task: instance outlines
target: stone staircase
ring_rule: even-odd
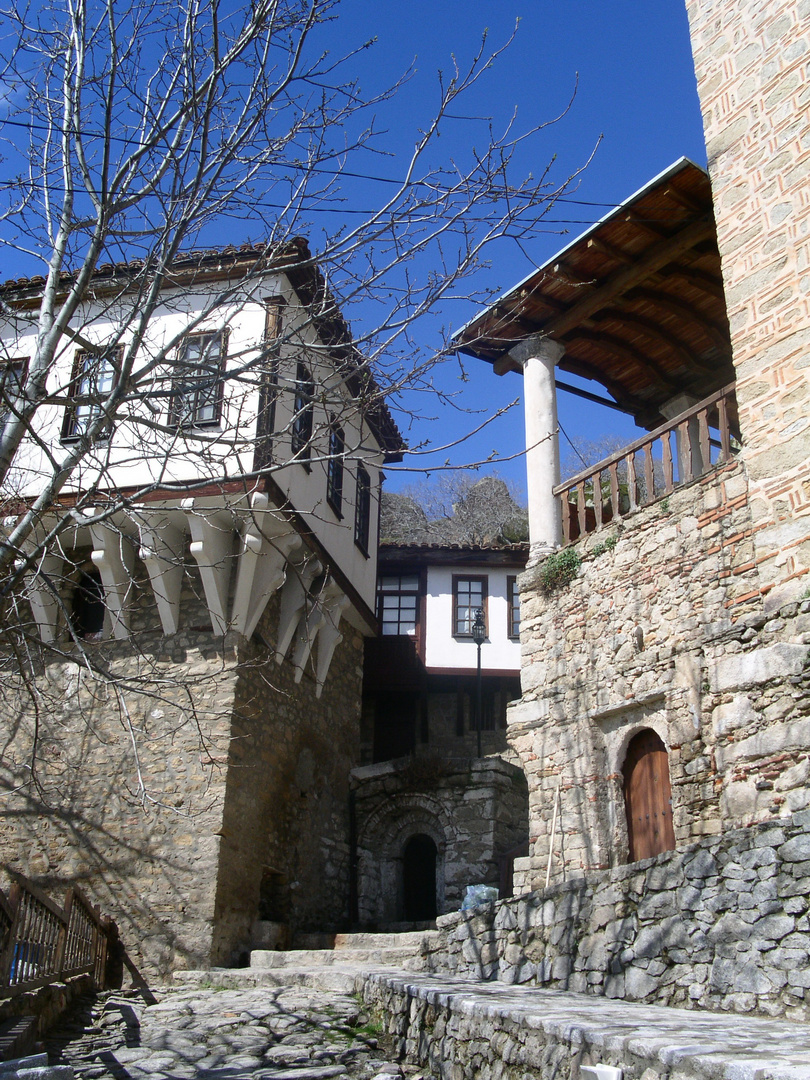
[[[173,981],[187,985],[214,985],[227,988],[267,985],[286,985],[294,983],[344,991],[359,989],[369,971],[430,972],[436,969],[430,958],[441,948],[442,933],[434,929],[397,932],[329,934],[298,938],[297,945],[314,945],[286,950],[254,949],[250,952],[250,962],[248,968],[218,968],[205,971],[177,971]]]
[[[336,934],[331,948],[298,948],[286,951],[257,949],[250,952],[250,970],[287,969],[309,969],[340,965],[353,967],[396,968],[409,971],[429,971],[428,961],[431,951],[438,947],[441,935],[436,929],[396,933],[356,933]]]

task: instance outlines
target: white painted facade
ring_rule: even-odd
[[[373,630],[380,475],[385,453],[357,403],[347,373],[317,334],[317,323],[283,271],[221,282],[199,274],[195,285],[165,288],[134,359],[131,396],[118,411],[111,437],[97,442],[75,468],[61,494],[82,504],[41,565],[45,574],[67,575],[77,551],[87,550],[103,581],[107,636],[128,637],[128,612],[137,586],[133,577],[136,555],[146,567],[165,634],[181,628],[180,595],[185,565],[196,562],[215,634],[236,631],[250,637],[272,593],[282,589],[282,616],[277,645],[279,662],[289,650],[302,670],[317,638],[320,643],[319,686],[337,642],[341,617],[368,635]],[[47,456],[68,455],[72,445],[65,418],[76,390],[76,363],[84,347],[67,337],[47,382],[48,401],[37,411],[33,436],[26,439],[15,458],[12,493],[27,501],[36,495],[53,468]],[[172,414],[182,381],[182,349],[188,334],[219,333],[225,336],[216,420],[178,424]],[[102,346],[114,341],[124,351],[132,340],[132,297],[125,287],[112,297],[99,295],[73,320],[86,344]],[[25,360],[35,352],[36,324],[20,306],[20,317],[5,322],[0,333],[4,359]],[[262,383],[271,363],[275,372],[271,459],[256,472],[257,424]],[[38,574],[29,575],[30,602],[44,639],[56,640],[60,634],[58,605]],[[293,450],[298,365],[304,364],[313,384],[311,437],[305,450]],[[331,428],[337,424],[343,433],[342,495],[338,510],[326,497]],[[355,514],[359,467],[369,479],[368,542],[359,544]],[[281,306],[281,329],[268,359],[268,305]],[[100,495],[90,501],[81,494],[96,485]],[[315,582],[317,602],[308,590]],[[42,533],[27,545],[32,551]]]
[[[425,663],[429,673],[431,669],[447,669],[475,671],[477,664],[477,648],[471,637],[454,635],[454,602],[453,579],[485,578],[487,590],[485,607],[487,635],[481,649],[482,669],[519,672],[520,666],[520,642],[509,636],[509,608],[507,596],[507,577],[515,577],[518,570],[484,565],[478,567],[468,566],[427,566]]]
[[[471,633],[471,620],[480,599],[484,614],[486,636],[481,648],[482,671],[517,675],[520,669],[520,642],[512,616],[512,604],[520,605],[515,582],[523,570],[528,552],[524,550],[486,549],[465,551],[457,563],[453,558],[453,549],[430,545],[407,545],[400,547],[385,545],[381,557],[378,590],[378,615],[383,636],[407,635],[413,639],[427,674],[465,674],[477,670],[477,648]]]

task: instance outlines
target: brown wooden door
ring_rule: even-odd
[[[650,729],[638,733],[630,742],[623,769],[625,802],[629,844],[629,858],[631,862],[647,858],[676,847],[672,822],[671,791],[667,751],[659,736]]]

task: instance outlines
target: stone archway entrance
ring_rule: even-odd
[[[425,834],[417,834],[409,838],[403,849],[402,869],[403,915],[406,922],[421,922],[435,919],[437,914],[437,846],[431,837]]]
[[[622,772],[629,847],[629,862],[635,862],[675,848],[675,839],[672,819],[671,790],[667,750],[659,736],[651,729],[645,729],[633,737],[629,744]]]

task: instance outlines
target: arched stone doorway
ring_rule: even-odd
[[[406,922],[420,922],[434,920],[437,914],[437,860],[438,852],[436,844],[430,836],[423,833],[411,836],[404,845],[402,860],[403,917]]]
[[[660,737],[651,729],[644,729],[634,736],[629,743],[622,772],[629,847],[629,862],[635,862],[675,848],[670,780],[667,750]]]

